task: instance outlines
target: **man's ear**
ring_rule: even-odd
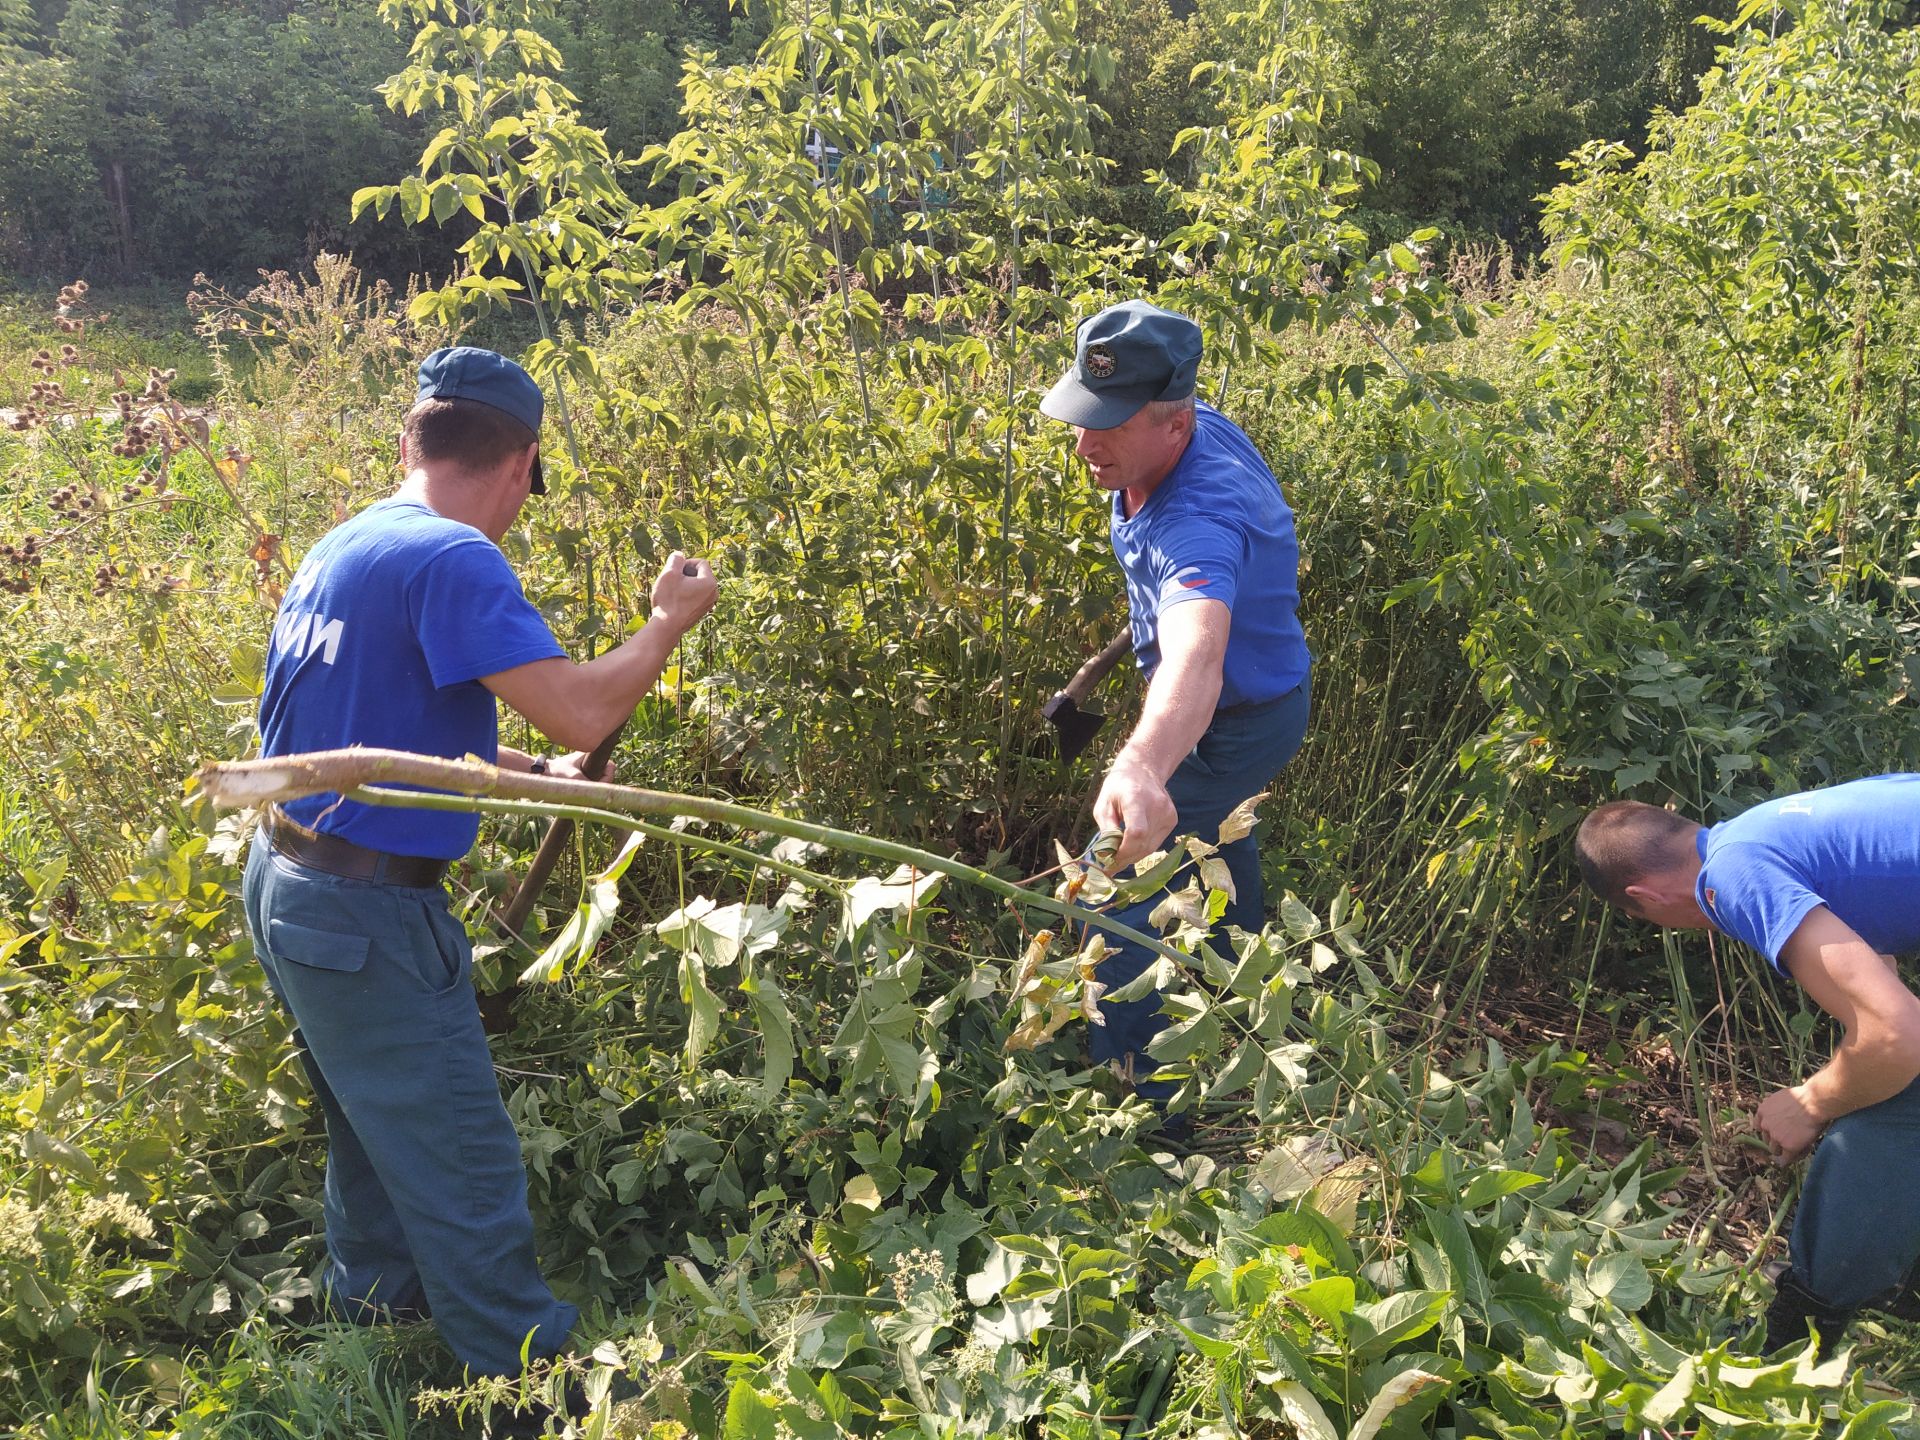
[[[1646,919],[1646,907],[1649,901],[1657,903],[1661,897],[1659,893],[1654,887],[1642,883],[1630,884],[1624,888],[1619,908],[1636,919]]]
[[[404,427],[399,436],[399,454],[401,467],[403,475],[409,470],[407,438]]]

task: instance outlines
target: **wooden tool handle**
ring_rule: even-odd
[[[573,822],[570,818],[556,817],[551,821],[541,844],[510,904],[502,916],[501,924],[511,934],[518,935],[570,839]],[[612,752],[625,727],[625,721],[588,754],[582,769],[584,778],[598,781],[603,775]]]
[[[1085,662],[1061,691],[1077,705],[1086,700],[1092,689],[1100,683],[1129,651],[1132,643],[1130,630],[1123,630],[1104,648]]]

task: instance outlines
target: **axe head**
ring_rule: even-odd
[[[516,984],[500,992],[476,992],[476,998],[484,1033],[490,1036],[510,1034],[515,1026],[515,1006],[521,987]]]
[[[1104,714],[1083,711],[1074,699],[1062,692],[1053,696],[1043,708],[1042,715],[1055,731],[1056,742],[1061,759],[1069,764],[1082,754],[1107,719]]]

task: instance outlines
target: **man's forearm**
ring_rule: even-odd
[[[628,640],[595,660],[578,664],[562,657],[533,662],[483,679],[491,690],[550,739],[582,751],[590,751],[619,727],[655,683],[686,627],[669,619],[656,619]]]
[[[579,664],[574,675],[579,709],[593,732],[603,737],[623,723],[658,681],[673,650],[685,633],[664,620],[653,620],[625,642],[593,660]],[[580,747],[587,750],[598,741],[585,741]]]
[[[1920,1051],[1912,1041],[1893,1034],[1875,1037],[1848,1037],[1836,1050],[1830,1061],[1795,1088],[1810,1112],[1823,1124],[1897,1095],[1920,1076]]]
[[[1161,666],[1150,683],[1139,722],[1112,764],[1115,769],[1130,765],[1144,768],[1163,784],[1201,739],[1212,721],[1222,686],[1222,673],[1219,665],[1196,656],[1185,664]]]

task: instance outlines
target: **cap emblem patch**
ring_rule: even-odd
[[[1116,367],[1116,359],[1110,347],[1104,343],[1096,343],[1087,347],[1082,362],[1085,370],[1093,379],[1106,379],[1114,374]]]

